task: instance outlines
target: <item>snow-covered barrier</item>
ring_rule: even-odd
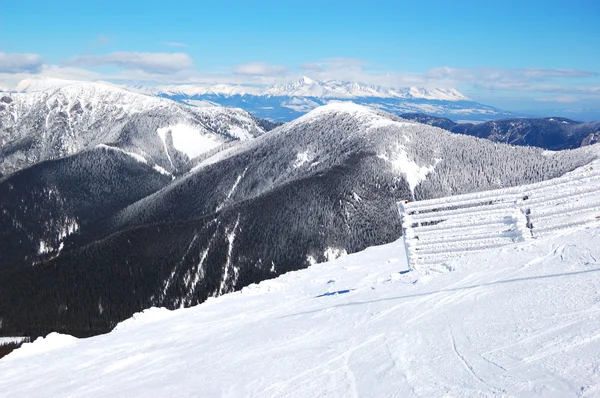
[[[565,176],[533,184],[422,201],[398,203],[409,266],[412,269],[428,269],[442,265],[452,258],[477,251],[485,250],[528,239],[544,236],[559,230],[593,223],[600,222],[600,169],[596,166],[587,166]]]

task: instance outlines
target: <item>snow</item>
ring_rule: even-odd
[[[0,396],[132,396],[226,396],[231,397],[388,396],[597,396],[600,392],[600,332],[600,306],[597,293],[600,288],[600,227],[577,230],[453,260],[446,272],[424,275],[406,271],[402,242],[398,241],[288,274],[209,301],[196,307],[174,311],[152,308],[120,324],[111,333],[86,339],[52,334],[22,347],[0,361]]]
[[[111,150],[123,153],[133,158],[139,162],[147,164],[147,161],[143,156],[136,153],[130,152],[117,147],[109,146],[104,144],[100,144],[96,147]]]
[[[26,337],[0,337],[0,347],[1,345],[12,344],[18,344],[22,342],[26,341],[29,339]]]
[[[271,85],[236,85],[232,84],[194,85],[181,85],[161,86],[143,90],[132,87],[132,91],[155,95],[164,94],[171,96],[179,96],[183,95],[191,97],[206,95],[215,95],[228,97],[237,95],[289,97],[340,98],[363,98],[367,97],[386,98],[399,98],[437,100],[453,101],[468,100],[466,96],[454,89],[413,87],[395,88],[368,85],[356,82],[331,80],[325,81],[315,80],[304,76],[295,81],[278,83]],[[202,102],[191,98],[185,102],[194,105],[198,102],[198,106],[203,106]]]
[[[285,275],[209,301],[196,307],[174,311],[152,308],[120,324],[111,333],[82,340],[55,334],[23,346],[0,361],[0,397],[85,396],[90,397],[121,396],[136,397],[159,396],[296,397],[317,396],[438,397],[523,396],[598,396],[600,392],[600,303],[597,296],[600,289],[600,227],[567,232],[455,259],[444,272],[425,275],[406,271],[402,242],[398,241]]]
[[[298,153],[292,167],[296,168],[300,167],[309,162],[312,160],[312,156],[306,151],[304,152]]]
[[[397,148],[397,150],[390,156],[383,154],[378,155],[379,158],[391,163],[394,169],[398,171],[406,180],[413,195],[416,187],[419,183],[425,180],[428,174],[434,171],[435,167],[434,165],[426,166],[420,166],[414,161],[409,158],[407,152],[402,148]]]
[[[153,169],[158,172],[164,175],[170,176],[173,177],[172,173],[169,172],[163,168],[155,164],[154,166],[153,164]]]
[[[218,152],[215,154],[205,159],[193,167],[190,171],[191,174],[209,165],[214,164],[221,161],[225,159],[234,153],[237,148],[233,147],[232,148],[228,148]]]
[[[467,252],[471,252],[547,235],[565,229],[592,224],[600,225],[600,162],[596,161],[577,169],[562,177],[517,187],[480,192],[437,199],[410,202],[399,206],[402,216],[405,243],[410,254],[410,267],[422,270],[443,266],[446,261]]]
[[[173,141],[173,146],[179,151],[185,154],[191,159],[216,147],[222,144],[222,141],[219,141],[215,135],[211,134],[206,134],[198,128],[184,124],[178,124],[176,125],[157,129],[157,132],[161,138],[166,149],[166,135],[170,130]]]

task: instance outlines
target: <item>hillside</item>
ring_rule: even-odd
[[[569,119],[556,117],[540,118],[517,118],[493,120],[477,124],[467,123],[456,123],[451,120],[420,113],[409,113],[400,115],[406,119],[442,128],[455,133],[462,134],[488,139],[495,142],[524,146],[533,146],[551,150],[558,150],[571,149],[594,144],[600,140],[600,122],[577,122]]]
[[[261,135],[270,124],[264,124],[243,110],[220,107],[191,107],[168,100],[136,93],[106,84],[61,81],[61,85],[55,82],[26,93],[1,93],[0,98],[0,173],[5,175],[41,161],[61,158],[103,144],[109,144],[136,154],[153,164],[171,173],[179,173],[183,162],[225,143],[248,139]]]
[[[45,259],[57,257],[68,243],[70,237],[137,201],[157,191],[170,183],[173,177],[164,170],[151,165],[142,157],[110,146],[102,145],[68,157],[39,163],[10,175],[0,182],[0,269],[4,278],[10,281],[10,271],[18,269],[24,264],[33,265]]]
[[[0,309],[4,315],[2,333],[13,335],[39,335],[55,330],[86,336],[108,331],[119,321],[142,309],[154,306],[173,308],[193,305],[278,275],[396,239],[401,235],[395,204],[398,200],[431,198],[539,181],[561,175],[594,159],[598,154],[586,149],[549,154],[539,149],[513,147],[462,135],[457,135],[353,104],[339,103],[322,107],[299,119],[252,140],[209,154],[184,175],[174,180],[157,192],[80,228],[66,240],[59,255],[33,267],[30,259],[11,266],[20,270],[0,279]],[[16,195],[7,206],[17,206],[23,199]]]
[[[171,311],[159,308],[148,309],[119,324],[113,332],[84,340],[54,333],[24,346],[0,360],[0,396],[127,396],[136,397],[172,395],[290,397],[323,396],[433,397],[528,396],[593,397],[600,393],[598,330],[600,326],[597,292],[600,287],[599,247],[600,229],[596,227],[509,246],[453,260],[444,271],[430,274],[407,272],[402,243],[396,242],[288,274],[209,301],[196,307]]]

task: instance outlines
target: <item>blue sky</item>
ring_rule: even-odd
[[[575,109],[600,108],[600,2],[584,0],[558,1],[369,1],[209,1],[107,1],[99,2],[22,0],[4,3],[0,9],[0,86],[10,87],[15,81],[35,75],[52,77],[150,84],[169,84],[226,82],[263,84],[291,80],[303,75],[319,79],[338,78],[391,86],[455,87],[476,100],[511,110],[536,109]]]

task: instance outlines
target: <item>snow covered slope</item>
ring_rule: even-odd
[[[132,317],[108,334],[82,340],[55,333],[25,345],[0,361],[0,397],[84,396],[89,397],[123,396],[134,397],[162,396],[245,397],[493,397],[592,397],[600,395],[600,305],[597,292],[600,288],[600,229],[595,227],[568,232],[453,260],[446,272],[425,275],[406,271],[402,243],[396,242],[288,274],[209,301],[193,308],[171,311],[154,308]]]
[[[222,107],[192,107],[164,99],[131,92],[108,84],[61,81],[33,81],[22,84],[32,89],[26,93],[1,93],[0,98],[0,173],[7,174],[40,161],[64,157],[101,144],[109,144],[139,155],[148,161],[172,173],[178,170],[177,158],[194,156],[227,142],[248,139],[265,133],[258,120],[242,110]]]
[[[588,122],[584,123],[561,117],[531,118],[519,118],[499,119],[481,123],[456,123],[449,119],[436,117],[420,113],[409,113],[399,115],[403,118],[443,128],[454,133],[463,134],[484,138],[497,142],[507,143],[512,145],[535,146],[551,150],[572,149],[597,143],[600,138],[600,122]]]
[[[405,199],[426,199],[535,182],[559,176],[597,158],[592,152],[594,146],[549,154],[537,148],[512,147],[449,132],[350,103],[332,103],[259,137],[215,153],[201,161],[194,170],[174,180],[159,191],[145,197],[110,215],[78,214],[91,222],[81,223],[77,233],[69,236],[58,256],[34,268],[28,258],[9,279],[0,274],[0,307],[4,334],[37,336],[54,330],[83,336],[110,331],[116,323],[147,307],[158,306],[177,308],[201,303],[209,297],[218,296],[273,277],[364,248],[393,241],[402,234],[395,202]],[[60,212],[52,218],[50,228],[39,231],[38,215],[44,216],[57,207],[52,200],[39,204],[47,190],[43,189],[32,202],[27,190],[9,196],[4,209],[9,223],[27,236],[28,253],[37,254],[40,240],[53,239],[56,250],[61,248],[54,225],[64,226]],[[69,217],[86,208],[88,202],[66,197],[73,190],[62,178],[59,187],[47,187],[73,205]],[[21,244],[15,242],[15,258],[22,257]],[[12,193],[10,183],[6,178],[0,186]],[[138,162],[124,153],[142,168],[152,165]],[[153,180],[160,175],[150,174]]]

